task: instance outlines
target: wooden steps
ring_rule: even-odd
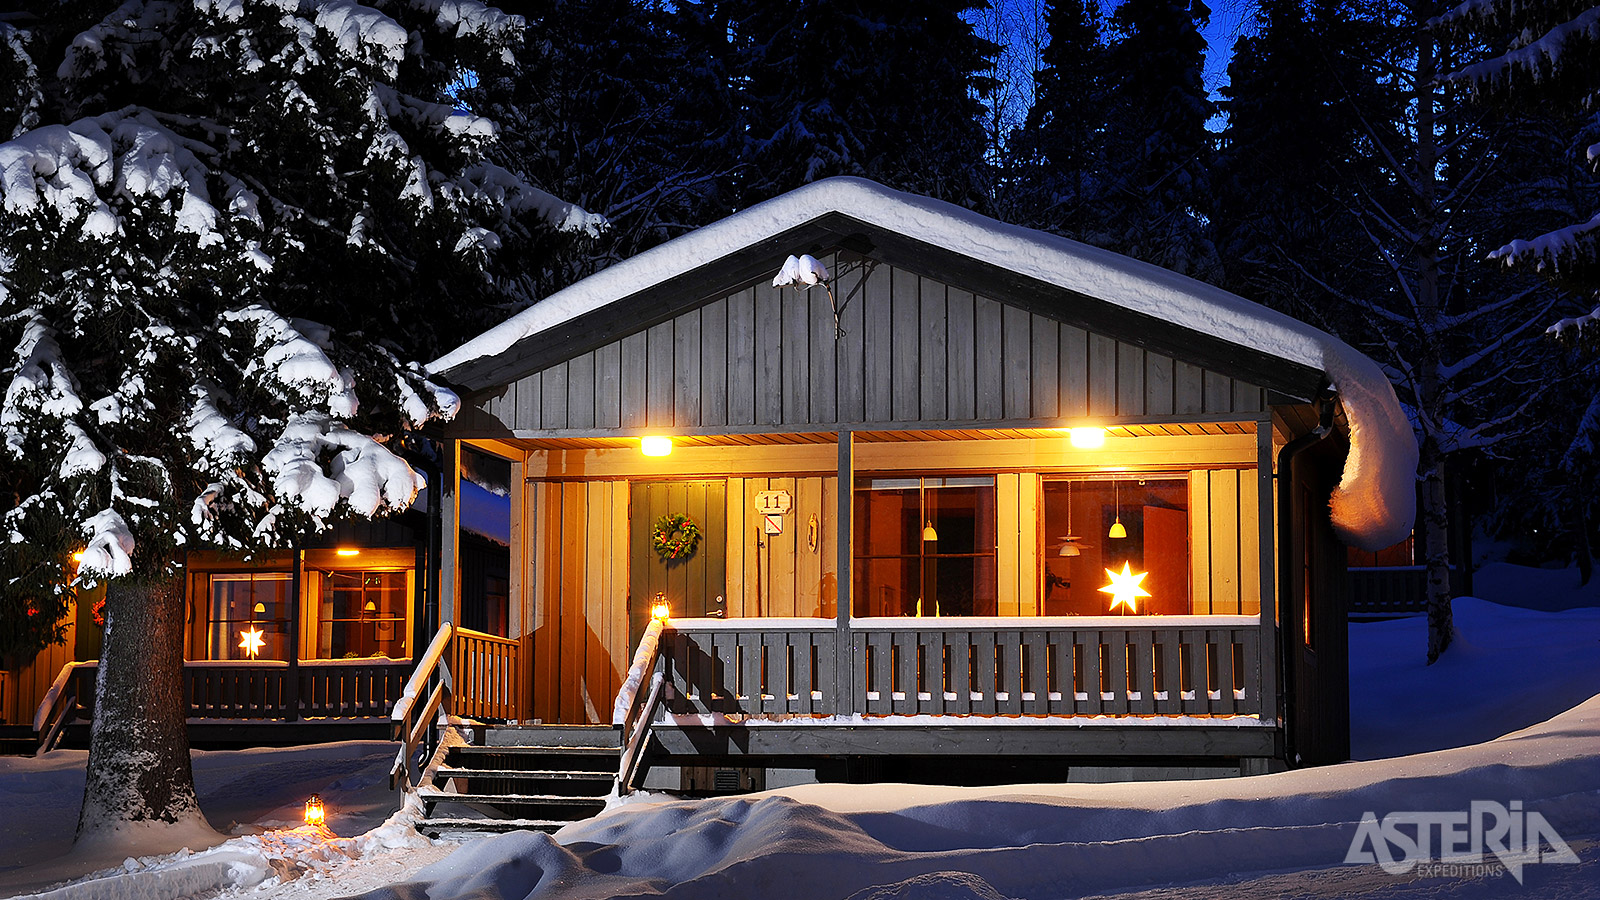
[[[426,816],[417,829],[431,836],[524,830],[555,831],[564,825],[590,817],[602,811],[613,786],[622,750],[615,730],[606,726],[475,726],[470,729],[473,740],[449,741],[418,791]]]

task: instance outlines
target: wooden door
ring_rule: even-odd
[[[629,646],[635,646],[650,617],[650,608],[658,594],[663,596],[675,617],[719,616],[726,613],[726,548],[726,480],[633,482],[630,499],[630,526]],[[702,532],[697,548],[687,558],[664,560],[652,545],[651,532],[658,520],[669,514],[686,515]]]

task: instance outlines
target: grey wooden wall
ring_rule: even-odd
[[[853,262],[841,274],[830,256],[843,333],[838,338],[826,290],[775,289],[766,284],[745,289],[513,382],[501,395],[479,397],[475,405],[514,431],[588,431],[618,428],[657,428],[713,432],[720,428],[820,426],[861,423],[920,423],[1249,413],[1263,409],[1263,390],[1252,384],[880,263],[868,270]]]

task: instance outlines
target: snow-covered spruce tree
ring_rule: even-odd
[[[890,0],[726,0],[720,4],[733,36],[731,72],[738,82],[747,127],[738,205],[748,205],[825,177],[857,174],[896,188],[943,199],[972,208],[985,208],[990,193],[983,160],[986,144],[980,98],[993,87],[987,72],[996,47],[980,38],[961,14],[981,4],[970,0],[924,0],[915,4]]]
[[[377,515],[409,505],[422,480],[395,452],[395,437],[431,418],[451,415],[458,401],[405,361],[452,342],[498,294],[484,267],[500,229],[564,219],[571,212],[480,159],[495,130],[489,121],[453,112],[445,92],[463,69],[501,54],[518,38],[518,21],[470,0],[131,0],[122,2],[38,0],[35,18],[9,21],[41,33],[29,42],[27,129],[0,147],[0,365],[5,539],[61,560],[83,547],[77,581],[107,583],[107,620],[79,841],[107,840],[126,822],[205,824],[195,804],[181,701],[183,565],[186,547],[279,547],[337,517]],[[8,566],[6,594],[61,591],[72,572],[36,565],[21,573]],[[74,36],[49,33],[60,12],[94,23]]]
[[[1211,13],[1203,0],[1125,0],[1111,17],[1117,36],[1107,52],[1108,113],[1104,147],[1104,177],[1096,204],[1096,214],[1106,225],[1106,247],[1202,279],[1213,276],[1217,257],[1207,229],[1213,137],[1204,127],[1214,111],[1202,78],[1206,44],[1201,32]]]
[[[1013,205],[1020,223],[1088,242],[1104,241],[1104,226],[1093,203],[1099,171],[1104,164],[1103,139],[1107,117],[1105,87],[1105,53],[1099,8],[1095,0],[1055,0],[1046,4],[1045,27],[1048,42],[1041,51],[1040,68],[1034,74],[1034,99],[1023,125],[1013,137],[1016,166]]]
[[[499,123],[503,134],[490,157],[536,184],[603,216],[606,226],[543,255],[544,268],[527,267],[517,275],[527,296],[543,296],[606,266],[725,215],[730,209],[721,193],[731,179],[738,134],[729,79],[717,69],[723,58],[692,49],[705,15],[698,4],[683,3],[670,10],[643,0],[600,0],[578,3],[561,0],[523,0],[503,6],[526,18],[525,37],[514,50],[515,64],[479,71],[477,84],[458,95],[470,109]]]

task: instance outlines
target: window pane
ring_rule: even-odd
[[[406,588],[408,572],[404,571],[374,571],[350,570],[329,572],[324,576],[321,607],[326,617],[318,623],[318,655],[322,658],[341,659],[383,656],[400,659],[408,658],[406,618],[409,600]]]
[[[856,492],[854,613],[859,616],[993,615],[996,607],[997,573],[994,561],[996,526],[995,488],[992,475],[960,478],[872,479]]]
[[[1111,582],[1105,570],[1121,571],[1125,564],[1132,573],[1147,573],[1138,585],[1152,596],[1135,598],[1135,612],[1141,615],[1179,615],[1208,610],[1191,610],[1189,598],[1190,574],[1188,483],[1184,478],[1058,479],[1044,482],[1043,608],[1046,615],[1112,615],[1112,595],[1099,590]],[[1120,521],[1127,537],[1111,538],[1109,532]]]
[[[242,573],[211,575],[211,604],[208,635],[208,658],[213,660],[288,659],[290,577],[285,573]],[[241,644],[246,631],[260,631],[262,642],[259,652],[253,658]]]

